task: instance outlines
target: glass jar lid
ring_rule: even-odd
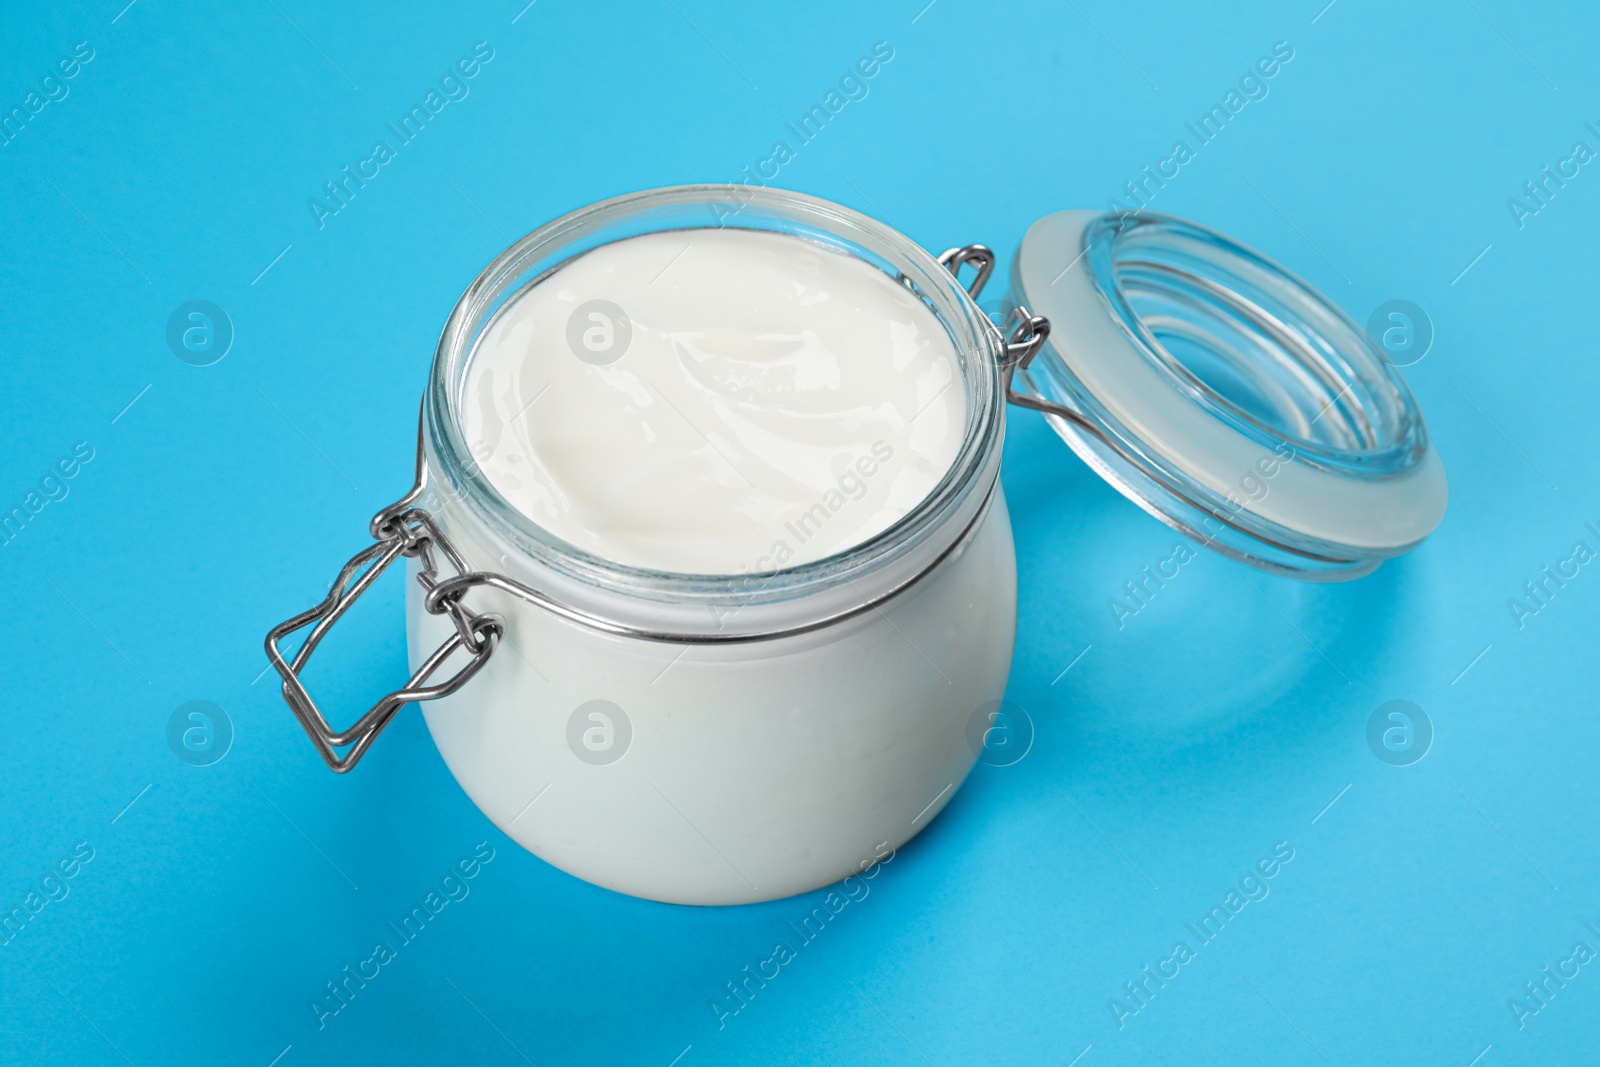
[[[1049,319],[1049,339],[1012,373],[1011,400],[1041,410],[1070,446],[1119,491],[1170,526],[1222,554],[1261,569],[1306,580],[1333,581],[1358,577],[1419,544],[1442,520],[1448,496],[1446,477],[1414,395],[1366,332],[1317,290],[1268,258],[1211,229],[1161,214],[1067,211],[1043,217],[1028,230],[1016,254],[1007,305]]]

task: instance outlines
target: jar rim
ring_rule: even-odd
[[[787,190],[726,184],[702,184],[647,189],[602,200],[556,218],[515,241],[484,267],[455,303],[437,344],[424,405],[424,434],[432,472],[445,484],[429,486],[434,493],[461,500],[478,521],[539,565],[586,586],[654,602],[744,606],[784,602],[865,579],[908,556],[927,541],[957,540],[969,526],[971,513],[986,502],[996,476],[1005,415],[999,381],[999,337],[956,279],[919,245],[887,225],[837,203]],[[497,313],[556,269],[593,248],[647,232],[731,227],[793,234],[865,260],[911,288],[935,314],[954,344],[966,395],[962,439],[954,460],[934,488],[904,515],[879,533],[838,553],[791,567],[718,575],[663,571],[612,561],[560,539],[513,506],[486,477],[466,442],[462,422],[462,389],[477,343]],[[934,550],[942,557],[950,545],[937,543]]]

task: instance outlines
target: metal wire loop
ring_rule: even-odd
[[[969,262],[976,265],[977,275],[967,289],[969,297],[976,301],[992,274],[996,264],[995,254],[988,247],[981,244],[973,244],[967,246],[949,249],[937,257],[937,262],[948,269],[959,280],[960,268]]]
[[[475,613],[464,603],[465,588],[442,588],[438,557],[442,555],[458,576],[467,572],[466,565],[427,511],[413,505],[423,494],[425,471],[419,447],[417,474],[412,489],[400,500],[378,512],[368,526],[376,542],[355,555],[343,566],[322,602],[274,627],[266,638],[266,654],[281,678],[283,697],[329,767],[339,773],[349,772],[405,703],[428,701],[455,693],[487,663],[505,632],[505,619],[494,613]],[[346,730],[335,731],[299,677],[313,652],[332,627],[392,563],[403,557],[419,560],[417,579],[427,594],[423,603],[430,613],[449,615],[456,631],[416,670],[404,686],[384,696]],[[467,663],[443,681],[429,681],[458,650],[467,653]],[[312,627],[291,660],[286,659],[280,644],[287,636],[307,627]]]
[[[1076,409],[1032,393],[1018,391],[1013,384],[1017,370],[1026,371],[1034,358],[1042,349],[1050,335],[1050,322],[1043,316],[1033,315],[1027,307],[1019,304],[1012,309],[1004,325],[1016,324],[1007,336],[1003,327],[997,328],[1002,340],[1001,375],[1005,399],[1012,404],[1066,420],[1079,429],[1107,442],[1105,432]],[[969,263],[976,264],[978,274],[967,290],[975,301],[994,270],[996,259],[994,253],[984,245],[974,244],[947,250],[938,257],[938,262],[959,278],[960,267]]]

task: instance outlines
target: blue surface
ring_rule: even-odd
[[[25,1064],[668,1063],[1557,1064],[1592,1062],[1600,1013],[1600,963],[1531,1001],[1523,986],[1600,941],[1594,694],[1600,566],[1588,563],[1520,624],[1507,602],[1583,543],[1600,550],[1600,454],[1592,316],[1600,178],[1586,165],[1520,226],[1507,201],[1582,140],[1600,150],[1594,12],[1487,0],[1395,7],[1359,0],[1130,8],[1095,0],[991,10],[967,0],[790,8],[673,0],[603,13],[561,0],[336,10],[298,0],[112,3],[0,12],[0,108],[17,107],[81,40],[94,52],[0,151],[0,346],[6,355],[2,504],[42,507],[0,551],[8,698],[0,797],[0,902],[36,911],[0,950],[0,1061]],[[1008,257],[1030,220],[1057,208],[1104,205],[1281,40],[1295,56],[1153,202],[1238,236],[1321,285],[1359,320],[1390,298],[1425,307],[1438,338],[1409,374],[1453,480],[1450,514],[1422,549],[1349,586],[1299,586],[1202,554],[1119,630],[1107,600],[1171,551],[1175,536],[1096,480],[1033,414],[1015,413],[1003,473],[1021,560],[1021,618],[1009,696],[1036,724],[1034,749],[1014,767],[980,766],[944,814],[739,1013],[722,1021],[710,1007],[817,899],[702,911],[621,898],[553,870],[499,835],[458,790],[410,708],[351,777],[328,774],[262,673],[264,630],[309,603],[363,538],[367,517],[408,485],[416,405],[437,333],[458,292],[508,239],[581,204],[647,186],[738,178],[878,40],[895,56],[777,180],[878,214],[931,249],[984,240]],[[318,690],[350,709],[404,672],[399,583],[388,582],[330,645]],[[320,1030],[309,1004],[482,841],[494,853],[453,903]],[[322,228],[308,203],[482,40],[494,58]],[[210,367],[179,361],[166,343],[168,315],[188,300],[213,300],[233,322],[232,349]],[[1436,734],[1422,761],[1394,767],[1368,746],[1368,717],[1390,699],[1420,705]],[[168,747],[168,718],[196,699],[221,706],[235,735],[221,761],[196,767]],[[1209,944],[1189,929],[1281,843],[1294,854]],[[1181,941],[1193,956],[1141,1005],[1123,990]]]

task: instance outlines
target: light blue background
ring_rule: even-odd
[[[0,503],[12,507],[79,440],[96,456],[0,554],[7,705],[0,793],[0,902],[9,910],[80,840],[96,856],[0,955],[0,1061],[93,1064],[523,1063],[1006,1063],[1561,1064],[1593,1061],[1600,1036],[1600,963],[1588,966],[1519,1031],[1506,1002],[1600,923],[1595,666],[1600,569],[1591,564],[1520,630],[1505,603],[1600,521],[1594,306],[1600,174],[1587,167],[1520,231],[1505,202],[1600,120],[1592,12],[1482,0],[1407,6],[1351,0],[1159,7],[1079,0],[996,9],[964,0],[790,7],[667,0],[610,8],[550,0],[336,10],[298,0],[111,3],[0,12],[0,106],[9,110],[80,39],[97,55],[0,155],[0,341],[6,380]],[[1014,412],[1003,471],[1021,565],[1021,618],[1009,696],[1036,724],[1036,745],[1015,767],[979,766],[950,807],[723,1030],[707,1004],[821,898],[707,911],[609,894],[552,869],[499,835],[457,788],[410,708],[348,779],[327,772],[262,672],[264,631],[309,603],[364,538],[367,517],[408,485],[416,405],[438,330],[460,290],[509,238],[594,199],[649,186],[735,179],[879,39],[896,56],[778,179],[879,215],[932,250],[982,240],[1008,258],[1031,219],[1062,207],[1101,207],[1281,39],[1296,56],[1154,204],[1239,236],[1323,287],[1358,319],[1392,297],[1422,304],[1438,331],[1432,353],[1408,373],[1453,480],[1449,516],[1423,548],[1355,584],[1319,588],[1267,577],[1205,554],[1119,631],[1106,603],[1176,538],[1094,478],[1032,413]],[[306,202],[481,39],[496,51],[472,85],[320,232]],[[307,1003],[483,839],[497,856],[413,945],[319,1033]],[[399,582],[386,582],[334,643],[315,682],[335,707],[356,708],[404,673]],[[1250,864],[1284,840],[1296,851],[1270,888],[1120,1031],[1107,1003],[1229,890]],[[178,761],[164,739],[172,709],[198,698],[226,708],[237,734],[227,758],[203,769]],[[167,350],[167,315],[197,297],[227,308],[237,336],[224,361],[196,369]],[[1392,768],[1367,748],[1367,717],[1391,698],[1422,705],[1438,732],[1425,760]]]

